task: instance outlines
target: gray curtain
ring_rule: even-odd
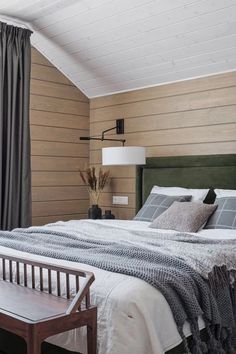
[[[26,29],[14,27],[0,22],[0,229],[5,230],[10,230],[16,227],[28,227],[31,223],[31,178],[30,155],[30,138],[29,115],[30,79],[31,58],[30,31]]]

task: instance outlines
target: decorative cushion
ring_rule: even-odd
[[[215,202],[218,206],[217,210],[216,211],[211,217],[208,221],[205,227],[207,229],[236,229],[236,196],[234,197],[227,197],[217,198]]]
[[[216,198],[229,197],[236,197],[236,190],[219,189],[215,189]]]
[[[174,202],[169,208],[153,221],[149,227],[153,228],[162,229],[167,229],[179,231],[184,232],[197,232],[215,210],[217,207],[217,205],[212,205],[206,204],[199,202]]]
[[[169,208],[174,201],[184,202],[189,201],[191,200],[191,196],[170,196],[159,194],[153,194],[151,193],[142,207],[134,218],[134,220],[145,221],[149,222],[153,221],[156,217],[163,213],[165,210]]]
[[[175,196],[180,196],[191,195],[192,197],[191,201],[203,201],[206,197],[209,191],[209,189],[193,189],[178,187],[162,187],[154,185],[151,191],[151,193],[166,195]]]

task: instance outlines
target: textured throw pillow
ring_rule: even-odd
[[[234,197],[227,197],[217,198],[215,202],[218,206],[217,210],[216,211],[211,217],[208,221],[205,227],[205,229],[236,229],[236,196]]]
[[[134,220],[145,221],[149,222],[153,221],[156,217],[163,213],[164,211],[170,207],[173,202],[177,201],[182,202],[186,202],[191,200],[191,196],[170,196],[158,194],[153,194],[151,193],[147,199],[145,203],[134,218]]]
[[[199,229],[216,209],[217,205],[204,204],[200,202],[174,202],[168,209],[153,221],[149,227],[153,228],[162,229],[167,229],[174,230],[182,232],[197,232]]]

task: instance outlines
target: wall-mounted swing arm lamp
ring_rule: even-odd
[[[124,139],[106,138],[105,137],[105,133],[109,132],[109,131],[117,129],[116,130],[116,134],[124,134],[124,119],[117,119],[116,122],[116,126],[105,130],[102,132],[101,137],[80,137],[80,140],[90,140],[107,141],[117,141],[122,143],[124,147],[124,144],[126,140]]]
[[[80,137],[80,140],[88,140],[111,141],[117,141],[122,143],[123,147],[112,147],[102,148],[102,165],[142,165],[146,163],[145,151],[145,147],[132,146],[126,147],[124,146],[126,139],[105,138],[105,133],[110,131],[116,129],[116,134],[124,134],[124,119],[116,119],[116,126],[105,130],[102,132],[101,137]]]

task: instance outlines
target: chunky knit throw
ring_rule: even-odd
[[[236,239],[221,241],[205,239],[199,237],[181,233],[171,234],[164,234],[155,232],[133,231],[112,227],[112,224],[105,225],[99,222],[81,221],[73,224],[60,222],[42,227],[33,227],[26,229],[16,229],[10,232],[0,230],[0,245],[27,252],[49,257],[83,263],[107,270],[137,277],[147,282],[160,291],[165,297],[172,311],[178,329],[183,341],[186,353],[199,354],[203,353],[220,354],[231,354],[236,353],[234,344],[236,311],[235,306],[236,293],[235,289],[236,251]],[[193,345],[190,349],[183,333],[183,326],[185,321],[189,321],[193,337]],[[203,316],[208,336],[208,342],[202,342],[198,326],[198,316]]]

